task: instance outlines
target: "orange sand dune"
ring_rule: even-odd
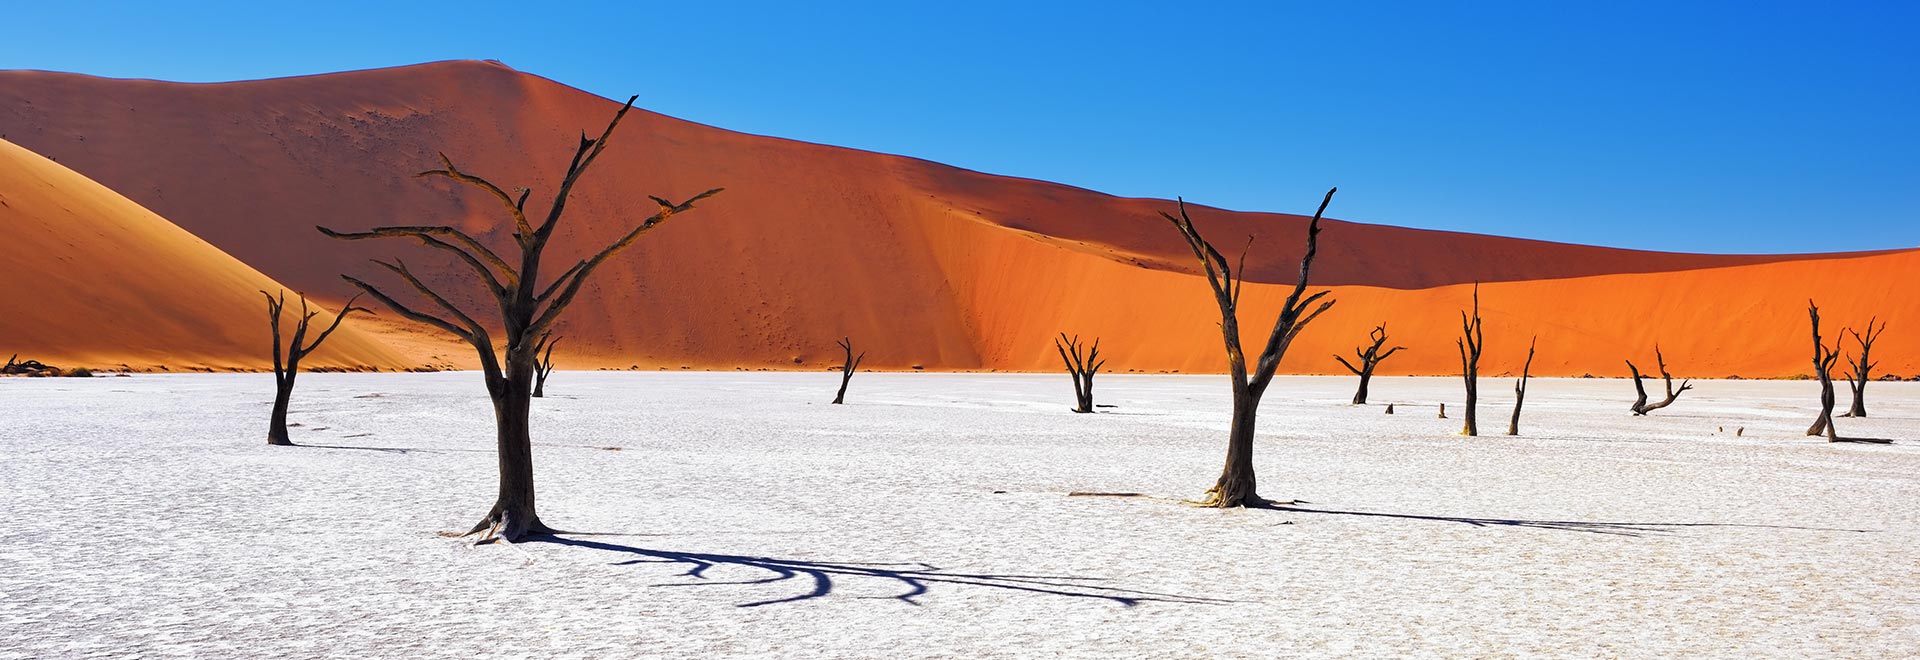
[[[988,175],[906,158],[737,133],[636,111],[574,197],[566,227],[548,252],[558,262],[595,249],[652,206],[645,196],[684,197],[718,185],[728,192],[655,232],[609,266],[571,311],[560,356],[565,367],[821,368],[835,361],[833,340],[850,334],[879,368],[1051,369],[1048,336],[1055,329],[1106,333],[1118,368],[1212,370],[1221,365],[1205,290],[1180,239],[1155,213],[1173,206],[1164,200],[1126,199],[1044,182]],[[602,127],[616,103],[490,62],[449,63],[241,83],[182,84],[36,72],[0,72],[0,133],[100,180],[282,281],[313,291],[339,291],[338,273],[372,274],[366,258],[405,255],[442,290],[472,302],[478,294],[456,270],[407,244],[338,243],[314,233],[316,223],[350,230],[382,224],[455,224],[503,247],[509,234],[492,202],[444,182],[413,180],[408,174],[435,166],[435,150],[504,186],[531,186],[534,208],[542,210],[579,132]],[[1786,373],[1802,351],[1794,344],[1726,342],[1713,363],[1682,356],[1685,337],[1714,335],[1762,305],[1796,306],[1802,294],[1752,289],[1713,273],[1747,268],[1824,276],[1837,258],[1900,260],[1902,254],[1725,256],[1654,253],[1330,221],[1316,282],[1354,287],[1338,313],[1303,339],[1289,370],[1324,371],[1330,360],[1311,356],[1348,343],[1390,308],[1406,314],[1404,336],[1450,330],[1458,284],[1486,280],[1489,307],[1514,318],[1489,317],[1489,331],[1561,324],[1543,346],[1542,371],[1612,373],[1622,343],[1661,334],[1676,368],[1708,375]],[[1290,281],[1305,221],[1298,216],[1194,209],[1200,227],[1226,246],[1255,235],[1251,282]],[[1450,372],[1450,345],[1414,345],[1389,371]],[[465,363],[459,346],[409,339],[408,353],[420,361]],[[1664,328],[1615,327],[1636,299],[1658,304]],[[1631,277],[1634,293],[1577,283]],[[1887,293],[1859,307],[1889,306],[1904,304]],[[1503,366],[1498,343],[1489,348],[1490,373]],[[1887,367],[1894,366],[1897,332],[1888,332]],[[1848,282],[1823,278],[1825,290],[1844,291]],[[1781,276],[1782,286],[1814,283]]]
[[[1920,278],[1920,250],[1862,257],[1810,260],[1665,273],[1623,274],[1481,285],[1480,292],[1486,344],[1481,363],[1482,375],[1518,374],[1531,336],[1540,336],[1533,374],[1545,376],[1625,376],[1627,358],[1643,369],[1654,369],[1653,346],[1659,343],[1676,377],[1782,377],[1812,373],[1806,303],[1810,297],[1820,302],[1828,342],[1845,326],[1860,328],[1875,314],[1890,328],[1875,348],[1878,374],[1920,375],[1920,300],[1908,287]],[[965,322],[982,339],[976,347],[984,362],[1016,369],[1047,369],[1060,362],[1048,338],[1060,331],[1104,338],[1101,350],[1122,370],[1213,372],[1225,370],[1214,300],[1200,277],[1138,268],[1088,256],[1065,258],[1044,243],[971,224],[950,223],[944,244],[965,247],[941,252],[945,272],[964,294]],[[1395,375],[1459,374],[1460,312],[1471,304],[1472,285],[1451,285],[1418,290],[1357,286],[1330,286],[1337,304],[1297,338],[1281,366],[1285,373],[1345,374],[1332,355],[1350,356],[1376,323],[1387,322],[1392,343],[1407,348],[1382,364],[1380,373]],[[1243,294],[1241,324],[1249,356],[1259,351],[1291,286],[1249,283]],[[1321,235],[1326,244],[1349,239],[1337,225]]]
[[[280,291],[281,285],[148,210],[77,173],[11,143],[0,140],[0,243],[8,247],[0,266],[0,352],[64,367],[258,369],[270,367],[269,336],[261,290]],[[352,318],[306,364],[312,366],[397,368],[410,364],[372,338],[351,330]],[[316,322],[331,322],[332,314],[323,314]]]

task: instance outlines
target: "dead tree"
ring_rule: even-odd
[[[1370,332],[1371,344],[1364,349],[1356,348],[1355,352],[1361,364],[1358,368],[1341,356],[1335,355],[1336,360],[1360,378],[1359,384],[1352,401],[1355,406],[1367,403],[1370,380],[1378,364],[1394,353],[1404,349],[1400,346],[1396,346],[1384,352],[1380,352],[1387,339],[1384,322]]]
[[[24,375],[32,377],[56,377],[66,375],[66,370],[31,359],[23,362],[16,362],[18,354],[14,354],[0,370],[0,374],[11,375]]]
[[[1871,348],[1885,328],[1884,321],[1875,326],[1876,318],[1870,318],[1866,334],[1849,330],[1844,334],[1852,334],[1858,345],[1857,359],[1849,365],[1848,381],[1852,394],[1852,403],[1850,409],[1843,417],[1860,418],[1868,417],[1864,402],[1864,390],[1870,378],[1870,372],[1877,364],[1870,361]]]
[[[304,294],[300,294],[300,312],[289,343],[282,349],[281,319],[285,304],[283,290],[277,297],[262,290],[266,300],[272,338],[272,354],[276,390],[270,417],[270,423],[267,441],[268,445],[293,446],[287,431],[287,416],[291,395],[302,360],[320,347],[350,314],[357,311],[371,313],[369,309],[353,306],[359,295],[354,296],[334,318],[331,324],[310,342],[306,342],[311,320],[319,315],[319,311],[310,309]]]
[[[544,398],[544,385],[554,368],[552,356],[553,347],[559,341],[559,337],[553,337],[551,331],[543,333],[535,348],[540,355],[536,362],[535,386],[531,396],[537,398]]]
[[[1832,413],[1836,400],[1833,384],[1831,378],[1831,370],[1839,356],[1839,338],[1831,348],[1824,345],[1819,328],[1819,313],[1816,305],[1810,299],[1809,308],[1813,341],[1813,351],[1812,362],[1815,367],[1815,373],[1820,385],[1820,413],[1805,435],[1812,436],[1826,435],[1830,442],[1838,442],[1839,438],[1834,427]]]
[[[1200,505],[1214,507],[1256,507],[1270,504],[1257,494],[1253,455],[1257,408],[1292,340],[1314,319],[1333,305],[1333,300],[1320,301],[1331,292],[1323,290],[1304,297],[1316,252],[1319,221],[1337,188],[1329,190],[1309,224],[1306,245],[1297,280],[1282,307],[1253,371],[1249,373],[1242,347],[1238,319],[1238,304],[1244,279],[1245,249],[1236,267],[1202,237],[1179,199],[1179,217],[1160,212],[1182,234],[1195,257],[1200,261],[1222,317],[1221,326],[1232,382],[1233,408],[1228,450],[1222,473]]]
[[[1537,335],[1530,341],[1528,357],[1523,367],[1523,374],[1515,383],[1516,400],[1508,432],[1509,436],[1517,436],[1519,432],[1519,422],[1526,392],[1528,381],[1530,377],[1530,366],[1535,354],[1535,347],[1537,343]]]
[[[846,391],[851,378],[857,371],[864,358],[865,350],[856,357],[852,352],[850,338],[843,338],[838,344],[845,351],[845,358],[842,368],[842,379],[835,398],[831,404],[843,404]]]
[[[1648,396],[1643,383],[1644,376],[1630,360],[1626,361],[1632,375],[1637,393],[1637,399],[1631,410],[1637,416],[1642,416],[1651,411],[1667,407],[1673,404],[1681,393],[1691,389],[1690,380],[1684,380],[1677,390],[1673,384],[1672,378],[1665,365],[1664,358],[1657,343],[1655,349],[1658,368],[1664,382],[1666,395],[1662,401],[1655,403],[1649,403]]]
[[[1463,436],[1477,436],[1477,369],[1483,346],[1483,334],[1478,302],[1478,282],[1473,287],[1473,301],[1470,317],[1467,311],[1461,312],[1463,335],[1457,341],[1463,366],[1463,377],[1466,391]]]
[[[1084,354],[1077,335],[1069,338],[1063,331],[1055,342],[1068,372],[1073,380],[1076,399],[1075,413],[1094,413],[1093,392],[1093,378],[1104,363],[1098,356],[1099,338],[1095,339],[1090,348]]]
[[[721,191],[714,188],[677,203],[652,196],[659,209],[601,250],[569,266],[545,285],[539,283],[544,254],[561,218],[573,188],[603,152],[613,131],[633,105],[631,97],[596,139],[582,136],[543,220],[536,226],[524,208],[530,191],[522,187],[514,197],[484,178],[460,170],[442,153],[442,168],[421,172],[417,177],[439,177],[476,188],[498,202],[514,224],[513,239],[520,255],[517,268],[463,230],[450,226],[389,226],[361,232],[339,232],[320,227],[325,235],[346,240],[397,238],[416,240],[462,261],[497,306],[505,336],[504,353],[496,353],[494,335],[482,323],[421,280],[401,260],[374,262],[396,275],[438,311],[419,311],[351,275],[342,277],[402,316],[441,329],[467,342],[476,350],[495,412],[500,479],[496,502],[468,535],[484,533],[479,542],[519,540],[527,536],[555,533],[536,513],[529,424],[530,399],[537,370],[537,339],[550,330],[581,290],[588,278],[613,256],[634,244],[641,236]]]

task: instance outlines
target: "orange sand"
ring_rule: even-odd
[[[0,264],[0,352],[63,367],[119,368],[258,369],[270,367],[269,334],[262,290],[280,291],[281,285],[130,200],[62,166],[6,141],[0,141],[0,243],[8,247]],[[305,366],[397,368],[409,363],[370,337],[353,332],[351,318]],[[332,322],[331,314],[323,314],[316,322]]]
[[[1173,206],[1162,200],[1120,198],[1046,182],[987,175],[909,158],[740,134],[637,110],[580,188],[549,258],[561,264],[617,236],[654,195],[679,198],[719,185],[728,192],[657,231],[603,270],[563,323],[562,367],[822,368],[837,362],[833,340],[850,334],[876,368],[1055,369],[1049,335],[1058,330],[1104,335],[1111,369],[1213,371],[1223,367],[1209,296],[1178,236],[1155,212]],[[434,166],[436,149],[505,187],[532,186],[531,209],[542,211],[579,131],[602,127],[616,103],[490,62],[449,63],[242,83],[182,84],[36,72],[0,72],[0,133],[106,183],[281,281],[340,299],[339,272],[378,276],[366,258],[402,255],[453,297],[476,302],[478,291],[456,269],[409,243],[332,242],[311,230],[316,223],[351,230],[382,224],[456,224],[501,247],[510,241],[494,204],[481,196],[407,175]],[[1651,360],[1651,342],[1661,340],[1678,374],[1781,376],[1805,370],[1804,298],[1819,293],[1836,328],[1877,312],[1893,322],[1880,351],[1883,371],[1920,374],[1920,315],[1913,298],[1890,283],[1913,281],[1913,253],[1722,256],[1643,252],[1329,221],[1316,282],[1340,286],[1341,305],[1300,339],[1285,369],[1317,373],[1340,369],[1331,361],[1382,319],[1409,348],[1382,367],[1385,373],[1451,373],[1458,369],[1452,343],[1467,281],[1485,281],[1489,375],[1518,367],[1527,333],[1543,333],[1538,374],[1623,373],[1622,357]],[[1193,207],[1200,228],[1225,247],[1255,236],[1250,282],[1290,281],[1305,219]],[[472,364],[466,350],[420,327],[380,325],[409,337],[395,346],[419,362]],[[1257,327],[1275,293],[1250,283],[1247,327]]]

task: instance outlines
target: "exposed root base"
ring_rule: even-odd
[[[1200,500],[1186,500],[1185,503],[1192,506],[1204,508],[1242,508],[1267,509],[1298,504],[1293,500],[1280,501],[1264,499],[1255,494],[1250,493],[1231,499],[1222,497],[1220,488],[1216,487],[1206,492],[1206,499]]]
[[[531,537],[558,535],[562,532],[546,525],[535,515],[530,514],[512,515],[497,508],[473,528],[458,537],[481,535],[474,541],[474,545],[484,545],[498,542],[517,543]]]

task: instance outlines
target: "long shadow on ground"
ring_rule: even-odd
[[[698,581],[659,584],[654,586],[768,585],[802,578],[812,584],[805,592],[786,597],[742,603],[737,607],[753,607],[810,600],[829,595],[837,580],[865,578],[899,583],[906,591],[890,598],[920,606],[916,598],[929,592],[933,585],[970,586],[1056,596],[1103,600],[1129,607],[1147,602],[1190,604],[1226,604],[1234,601],[1094,585],[1105,578],[1062,576],[973,573],[950,571],[922,562],[886,563],[852,563],[783,559],[767,557],[667,551],[556,536],[531,539],[539,542],[635,555],[632,559],[615,563],[621,566],[651,564],[685,565],[686,569],[681,575]],[[710,581],[703,573],[716,566],[737,566],[766,572],[768,577],[738,581]]]
[[[1545,529],[1637,537],[1650,534],[1668,534],[1690,528],[1743,528],[1866,533],[1874,530],[1759,524],[1727,523],[1665,523],[1483,518],[1319,509],[1277,504],[1267,508],[1288,512],[1460,523],[1480,527],[1494,526]]]

